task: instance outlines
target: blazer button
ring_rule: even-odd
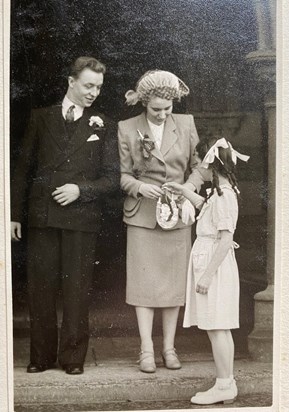
[[[69,164],[70,160],[70,159],[68,159],[67,161]]]

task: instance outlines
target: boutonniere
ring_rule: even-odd
[[[89,120],[89,126],[90,126],[94,128],[94,130],[96,130],[100,129],[104,127],[104,123],[102,119],[98,116],[91,116]]]
[[[86,140],[89,141],[95,141],[100,139],[98,135],[97,136],[96,131],[100,130],[104,128],[104,123],[102,119],[98,116],[91,116],[89,120],[89,126],[94,128],[93,129],[94,133]]]
[[[154,149],[155,145],[154,141],[151,140],[147,134],[143,135],[142,134],[139,130],[138,128],[137,130],[138,134],[139,134],[141,146],[141,148],[144,159],[150,161],[152,156],[150,152]]]

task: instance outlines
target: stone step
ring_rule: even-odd
[[[145,374],[139,371],[138,367],[133,359],[106,361],[97,365],[86,365],[84,374],[79,376],[69,376],[59,369],[46,371],[40,374],[27,374],[23,368],[15,368],[15,383],[14,387],[15,405],[68,405],[74,405],[103,403],[169,401],[187,401],[189,406],[189,398],[198,391],[207,390],[213,383],[214,367],[211,361],[205,360],[198,353],[189,360],[183,360],[183,369],[176,371],[170,371],[164,368],[157,358],[157,372],[153,374]],[[240,397],[254,395],[261,392],[266,395],[268,402],[266,406],[272,404],[272,380],[270,368],[266,364],[249,362],[243,358],[235,361],[236,376]]]
[[[170,409],[170,405],[188,405],[184,408],[194,408],[189,402],[191,396],[198,391],[205,390],[213,384],[215,370],[211,354],[207,351],[200,351],[200,342],[193,342],[191,337],[191,346],[186,338],[182,337],[177,338],[176,344],[183,367],[179,370],[175,371],[168,370],[163,366],[160,354],[161,338],[155,337],[155,347],[157,370],[156,374],[147,374],[140,372],[136,361],[138,357],[139,343],[139,338],[95,338],[90,340],[90,348],[85,365],[85,371],[83,375],[73,376],[67,375],[59,368],[36,374],[27,374],[26,369],[29,344],[28,339],[15,339],[14,349],[15,357],[14,380],[15,410],[21,412],[38,410],[53,412],[54,408],[59,407],[54,411],[93,410],[157,409],[154,405],[165,405],[165,409]],[[235,374],[239,390],[239,398],[234,405],[259,406],[269,406],[272,402],[272,367],[271,363],[254,362],[242,354],[237,353],[235,363]]]
[[[212,409],[216,409],[230,407],[230,411],[241,410],[236,408],[246,408],[246,412],[251,408],[255,408],[249,410],[256,411],[260,411],[259,407],[263,410],[272,410],[265,407],[272,404],[272,396],[273,395],[261,392],[260,393],[244,394],[239,395],[236,401],[231,405],[226,405],[218,404],[205,407],[190,404],[189,399],[181,400],[165,400],[143,401],[132,401],[100,402],[96,402],[92,404],[85,403],[77,404],[57,404],[49,403],[49,405],[43,404],[39,404],[35,405],[29,404],[15,405],[15,412],[76,412],[115,411],[124,411],[153,410],[161,411],[162,410],[189,410],[193,409],[209,411]]]

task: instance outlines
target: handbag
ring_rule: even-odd
[[[166,229],[171,229],[177,225],[179,218],[179,210],[176,202],[178,197],[166,188],[164,195],[160,196],[157,202],[156,211],[156,218],[157,222],[161,228]]]

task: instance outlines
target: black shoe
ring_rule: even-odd
[[[54,368],[54,365],[42,365],[31,363],[27,366],[27,373],[38,373],[46,371],[46,370]]]
[[[65,370],[66,374],[74,375],[78,375],[83,374],[84,370],[82,365],[66,365],[66,366],[62,368]]]

